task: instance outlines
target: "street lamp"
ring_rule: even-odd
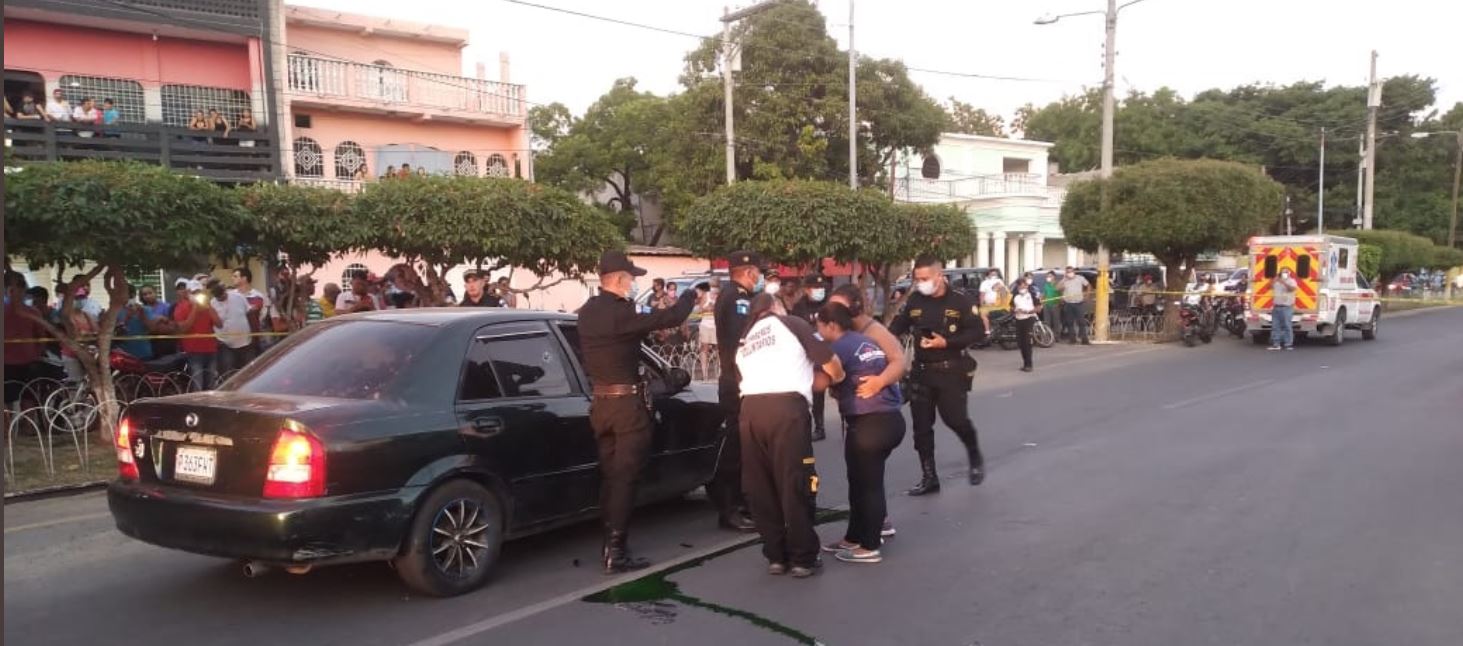
[[[1089,11],[1056,15],[1046,14],[1033,21],[1039,25],[1055,24],[1060,18],[1100,14],[1105,15],[1105,48],[1100,176],[1105,179],[1111,177],[1113,168],[1114,124],[1115,35],[1118,12],[1122,9],[1145,0],[1131,0],[1120,5],[1114,0],[1107,0],[1106,11]],[[1109,287],[1110,255],[1105,245],[1098,245],[1098,275],[1097,294],[1094,316],[1094,337],[1099,343],[1109,340]]]
[[[1457,149],[1455,159],[1454,179],[1452,188],[1451,215],[1449,226],[1448,247],[1456,247],[1456,234],[1458,222],[1460,181],[1463,181],[1463,130],[1457,131],[1437,131],[1412,133],[1411,137],[1420,139],[1436,135],[1454,135],[1457,139]]]

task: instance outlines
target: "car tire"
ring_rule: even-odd
[[[1329,336],[1328,341],[1331,346],[1342,346],[1344,339],[1346,320],[1346,310],[1343,308],[1338,311],[1331,335]]]
[[[1375,340],[1377,336],[1380,318],[1380,309],[1376,308],[1373,312],[1370,324],[1362,328],[1362,336],[1363,340]]]
[[[1270,334],[1267,332],[1255,332],[1250,334],[1252,343],[1256,345],[1265,345],[1269,340]]]
[[[484,585],[498,560],[504,535],[503,507],[496,494],[476,482],[459,479],[450,481],[434,489],[417,508],[401,552],[393,562],[394,569],[407,587],[422,594],[437,597],[448,597],[467,593]]]

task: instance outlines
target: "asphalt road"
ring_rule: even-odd
[[[593,567],[598,537],[587,525],[509,545],[496,580],[480,593],[444,601],[408,597],[385,566],[354,566],[248,580],[222,561],[151,548],[117,534],[98,494],[8,505],[5,509],[5,644],[502,644],[506,643],[685,644],[1105,644],[1403,644],[1455,646],[1463,641],[1463,360],[1463,308],[1388,320],[1380,341],[1362,342],[1353,334],[1342,348],[1307,345],[1282,354],[1226,338],[1193,350],[1172,345],[1058,349],[1038,354],[1036,375],[1020,374],[1015,352],[987,351],[972,406],[990,460],[991,478],[977,489],[958,481],[959,445],[943,427],[937,431],[945,491],[932,498],[891,497],[890,515],[899,528],[880,565],[827,564],[822,576],[802,581],[769,578],[756,548],[739,549],[614,590],[618,604],[578,600],[608,583]],[[634,544],[662,563],[706,552],[738,537],[716,529],[704,501],[660,504],[637,517]],[[845,503],[838,439],[818,445],[825,507]],[[913,483],[916,467],[908,437],[890,463],[890,492]],[[821,526],[824,539],[838,538],[842,524]]]

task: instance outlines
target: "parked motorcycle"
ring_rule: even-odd
[[[140,359],[122,350],[113,348],[109,356],[109,363],[113,373],[114,382],[120,394],[128,401],[142,397],[171,395],[187,391],[186,378],[179,380],[186,369],[186,355],[177,354],[145,360]]]
[[[1013,350],[1019,346],[1018,331],[1015,316],[1008,314],[993,314],[991,318],[991,328],[985,346],[992,343],[999,344],[1004,350]],[[1032,336],[1033,344],[1042,348],[1049,348],[1056,344],[1055,332],[1038,318],[1032,329]]]
[[[1227,330],[1236,338],[1243,338],[1246,332],[1245,315],[1246,306],[1243,298],[1240,294],[1235,295],[1220,299],[1217,304],[1218,322],[1219,326]]]
[[[1180,338],[1187,347],[1194,347],[1200,341],[1207,344],[1213,341],[1212,314],[1199,304],[1181,303],[1179,313]]]

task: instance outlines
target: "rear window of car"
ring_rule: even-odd
[[[418,357],[425,353],[437,331],[436,327],[389,321],[354,320],[315,324],[289,337],[277,348],[256,360],[230,380],[222,389],[245,393],[290,395],[368,400],[389,398]]]

